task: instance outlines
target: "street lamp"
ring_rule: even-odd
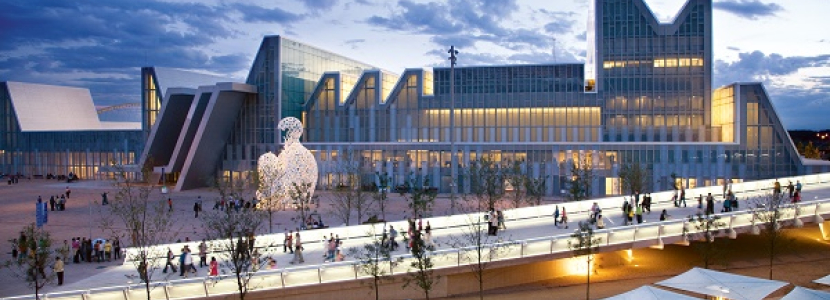
[[[455,139],[454,116],[455,105],[454,96],[454,67],[456,63],[458,51],[457,51],[452,44],[448,52],[450,55],[449,59],[451,64],[450,73],[450,135],[449,135],[451,147],[451,167],[450,165],[451,173],[451,181],[450,185],[451,191],[451,214],[455,215],[455,195],[457,191],[457,187],[455,183],[457,179],[457,169],[456,156]]]

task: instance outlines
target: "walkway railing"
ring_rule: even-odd
[[[268,290],[368,278],[367,274],[361,274],[354,260],[334,263],[292,267],[274,270],[263,269],[255,273],[249,283],[249,290]],[[602,240],[602,247],[631,244],[631,248],[638,248],[663,245],[663,238],[684,239],[684,232],[695,233],[695,228],[682,217],[672,220],[597,230],[593,233]],[[230,275],[223,275],[216,278],[205,277],[150,283],[155,287],[151,294],[152,299],[180,299],[237,293],[236,280]],[[491,261],[501,261],[534,256],[570,253],[569,242],[571,232],[555,235],[531,238],[485,245],[485,254],[498,247],[498,255],[493,257]],[[624,197],[612,197],[596,200],[521,208],[504,211],[510,222],[538,221],[544,218],[550,219],[556,206],[565,207],[570,216],[587,214],[593,203],[597,202],[604,211],[613,211],[620,208]],[[144,285],[135,284],[46,294],[49,300],[125,300],[146,298]],[[784,221],[816,222],[823,220],[818,216],[830,214],[830,197],[802,202],[796,205],[789,204],[782,206],[788,217]],[[368,232],[382,232],[383,224],[373,224],[307,231],[302,232],[304,241],[319,241],[323,235],[338,234],[344,239],[364,239],[369,237]],[[742,210],[718,214],[728,237],[735,238],[738,230],[756,232],[753,214],[747,202],[742,200]],[[436,269],[469,265],[473,263],[465,253],[475,250],[475,246],[465,248],[439,249],[430,254]],[[438,217],[429,219],[434,231],[465,226],[481,217],[481,213]],[[772,189],[774,179],[732,184],[732,191],[743,196],[753,193],[765,193]],[[779,182],[800,180],[806,189],[830,183],[830,173],[781,178]],[[410,254],[393,256],[392,262],[383,262],[390,275],[406,273],[413,258]],[[687,196],[711,193],[719,196],[723,191],[721,186],[686,189]],[[671,202],[673,191],[651,193],[655,204]],[[257,237],[257,242],[272,243],[282,238],[282,234]],[[404,221],[386,223],[402,229],[409,225]],[[160,245],[158,249],[177,248],[185,244]],[[4,298],[5,299],[33,299],[34,295]],[[127,249],[128,254],[134,254],[135,249]]]

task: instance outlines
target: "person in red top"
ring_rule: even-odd
[[[173,211],[173,207],[172,200],[171,198],[168,198],[167,203],[168,203],[169,211]]]
[[[209,266],[210,270],[209,276],[218,276],[218,263],[215,258],[216,257],[211,257],[211,261]]]

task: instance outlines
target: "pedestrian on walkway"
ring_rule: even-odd
[[[198,218],[199,212],[199,205],[197,201],[195,204],[194,202],[193,210],[195,214],[195,218]]]
[[[636,208],[635,214],[636,214],[637,223],[640,224],[643,222],[643,204],[639,205]]]
[[[167,199],[168,207],[168,211],[171,212],[173,211],[173,206],[172,199],[170,198]]]
[[[558,226],[560,214],[560,212],[557,204],[555,207],[555,210],[553,214],[555,223],[555,226]]]
[[[55,274],[56,272],[58,282],[58,286],[62,286],[64,279],[64,263],[61,259],[61,257],[56,257],[56,260],[53,267]]]
[[[69,187],[70,186],[67,186],[65,192],[66,198],[68,199],[70,197],[71,191]]]
[[[209,275],[212,276],[218,276],[218,263],[215,257],[211,257],[211,260],[209,268],[210,268],[210,271]]]
[[[560,225],[564,225],[564,229],[568,229],[568,219],[566,211],[566,209],[563,205],[561,218],[560,223]]]
[[[166,263],[162,272],[163,273],[167,273],[168,267],[170,268],[173,273],[174,273],[178,270],[173,262],[173,258],[174,260],[175,256],[171,249],[168,246],[168,251],[166,257]]]
[[[294,242],[294,246],[295,248],[293,260],[289,263],[293,264],[297,264],[304,263],[304,259],[302,253],[304,249],[303,248],[302,242],[301,240],[299,231],[295,233]]]
[[[687,207],[686,200],[685,188],[683,187],[681,187],[680,200],[680,201],[683,205],[683,207]],[[679,208],[679,205],[678,206]]]
[[[200,267],[200,268],[204,266],[208,266],[207,259],[207,248],[206,241],[203,239],[199,246]]]
[[[706,199],[706,214],[709,215],[714,214],[715,212],[715,206],[713,194],[709,193]]]

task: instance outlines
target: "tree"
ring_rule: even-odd
[[[150,284],[156,271],[165,264],[161,263],[166,259],[166,250],[157,245],[174,241],[179,234],[182,227],[169,209],[161,197],[157,200],[151,200],[152,191],[157,187],[153,182],[145,185],[133,179],[132,175],[122,169],[117,175],[116,184],[118,189],[114,198],[109,205],[101,208],[102,212],[100,222],[102,230],[110,232],[112,236],[122,238],[128,235],[128,239],[134,251],[128,251],[124,260],[132,262],[140,279],[144,284],[148,300],[152,289]],[[145,168],[142,173],[142,178],[149,178],[149,169]]]
[[[647,183],[648,171],[645,167],[638,162],[628,163],[622,165],[618,173],[623,189],[623,194],[633,194],[636,192],[644,192]]]
[[[410,265],[410,269],[405,278],[404,288],[414,285],[421,289],[424,293],[425,299],[430,300],[430,293],[440,279],[440,277],[434,273],[434,265],[432,261],[432,252],[435,250],[433,245],[427,245],[420,236],[420,234],[416,234],[412,242],[411,254],[413,259]]]
[[[12,240],[12,246],[18,248],[26,248],[26,253],[18,253],[18,259],[6,261],[3,266],[11,270],[14,276],[24,279],[35,292],[35,299],[40,299],[40,291],[45,285],[54,281],[56,277],[56,273],[51,269],[55,262],[55,258],[52,254],[51,248],[53,241],[49,232],[42,228],[36,227],[34,223],[26,226],[22,229],[21,234],[26,239]],[[66,257],[61,258],[66,260]]]
[[[784,205],[783,197],[779,194],[774,194],[770,193],[758,197],[752,200],[750,205],[753,216],[753,227],[756,226],[756,222],[761,225],[760,233],[766,240],[766,245],[769,255],[769,279],[772,280],[773,276],[773,261],[783,245],[784,240],[783,221],[787,219],[788,214]]]
[[[798,151],[800,155],[804,156],[806,158],[817,159],[821,159],[821,155],[819,149],[815,147],[811,140],[806,143],[799,143],[795,146],[797,146],[797,151]]]
[[[536,206],[541,205],[542,198],[545,194],[546,190],[546,181],[548,177],[547,175],[536,178],[528,178],[525,182],[525,188],[527,196],[528,204]]]
[[[312,202],[311,183],[301,183],[291,182],[291,188],[289,191],[289,195],[292,200],[298,215],[291,219],[300,223],[299,228],[306,229],[306,220],[310,213],[310,206]]]
[[[461,229],[461,234],[451,237],[451,246],[459,250],[464,260],[470,262],[469,266],[478,283],[479,293],[479,298],[484,300],[484,295],[485,271],[490,267],[490,263],[508,250],[501,237],[495,237],[488,234],[488,223],[480,212],[482,204],[485,200],[474,197],[464,197],[463,199],[465,204],[462,208],[468,218],[465,225]]]
[[[282,188],[273,187],[274,182],[280,182],[286,175],[282,172],[278,171],[274,164],[269,161],[276,161],[276,156],[270,153],[263,155],[259,158],[257,170],[248,177],[253,180],[252,185],[257,187],[256,197],[258,201],[256,209],[264,211],[268,214],[268,232],[273,234],[273,217],[274,213],[285,210],[285,205],[284,200],[287,196]]]
[[[704,268],[708,269],[710,264],[714,263],[719,257],[723,257],[723,253],[727,250],[728,247],[719,247],[715,245],[714,240],[717,235],[721,234],[722,229],[726,224],[721,221],[719,216],[699,213],[697,215],[688,215],[688,222],[694,225],[696,235],[701,242],[693,244],[700,254],[704,264]],[[692,233],[688,227],[683,226],[683,235],[688,238]]]
[[[277,247],[271,242],[266,243],[255,239],[255,233],[264,229],[268,214],[263,211],[241,211],[229,210],[225,212],[213,211],[206,213],[202,220],[205,236],[211,243],[214,255],[219,256],[220,265],[230,271],[236,280],[239,297],[243,300],[249,291],[255,287],[250,286],[253,275],[267,262],[259,257],[259,253],[265,253]]]
[[[435,199],[438,192],[429,188],[429,179],[426,179],[423,185],[417,184],[416,180],[410,180],[409,187],[410,192],[407,198],[408,202],[408,206],[414,217],[416,218],[420,216],[429,216],[432,211]]]
[[[391,179],[387,173],[379,174],[381,173],[376,172],[376,175],[380,184],[377,190],[373,196],[374,199],[381,215],[381,220],[386,220],[385,214],[386,206],[386,202],[390,186]]]
[[[585,156],[576,161],[572,161],[570,165],[570,177],[568,180],[568,197],[570,201],[576,201],[585,200],[590,197],[592,189],[592,182],[595,177],[590,157]]]
[[[526,189],[529,178],[526,173],[522,169],[523,161],[513,161],[511,168],[507,172],[506,176],[506,181],[512,189],[509,197],[510,203],[513,208],[519,208],[525,200],[527,193]]]
[[[384,241],[376,233],[372,225],[372,231],[367,234],[372,237],[371,242],[364,244],[361,248],[355,247],[349,249],[349,255],[353,257],[357,260],[356,268],[360,274],[364,274],[372,277],[372,281],[369,285],[371,290],[375,293],[375,300],[379,300],[379,288],[381,283],[385,280],[387,276],[391,274],[391,267],[386,264],[395,264],[391,257],[391,252],[389,248],[384,245]]]
[[[484,158],[471,163],[468,170],[470,181],[470,187],[471,191],[477,198],[482,199],[486,202],[488,208],[495,208],[504,195],[505,191],[504,182],[505,184],[505,177],[498,165],[494,161]]]
[[[595,237],[592,225],[587,222],[580,221],[578,225],[579,228],[571,235],[571,238],[568,243],[571,250],[575,257],[582,257],[586,260],[587,271],[586,300],[590,299],[590,276],[592,272],[592,263],[594,259],[594,254],[598,252],[601,241],[601,237]]]
[[[345,224],[350,225],[351,216],[353,212],[357,214],[357,224],[363,222],[363,216],[369,214],[372,209],[371,201],[368,192],[363,189],[361,177],[355,168],[347,167],[347,178],[346,182],[341,183],[336,187],[332,193],[332,212],[334,216]]]

